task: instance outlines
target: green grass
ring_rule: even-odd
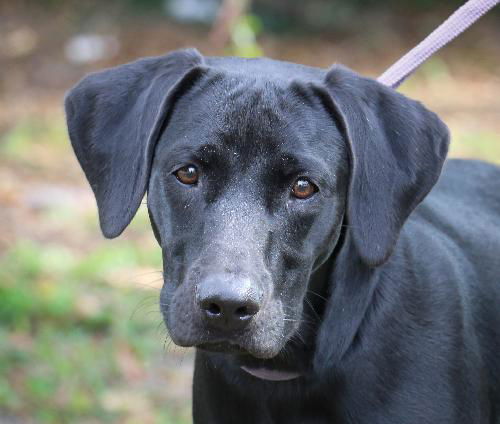
[[[54,167],[59,163],[53,159],[63,156],[71,150],[67,138],[67,132],[62,115],[48,119],[44,119],[40,117],[30,117],[18,122],[4,134],[0,138],[0,151],[4,160],[14,161],[18,164],[26,166],[32,169],[38,169],[46,165]]]
[[[158,255],[151,257],[131,243],[120,243],[100,249],[87,255],[79,256],[60,246],[42,246],[23,240],[6,252],[0,259],[0,324],[0,411],[23,417],[29,417],[40,423],[69,423],[94,421],[99,423],[134,422],[136,412],[130,404],[130,399],[145,403],[152,418],[152,422],[181,423],[188,422],[187,407],[175,409],[146,399],[150,392],[135,386],[127,366],[142,368],[143,361],[163,355],[163,335],[158,331],[159,313],[148,314],[148,311],[157,311],[157,291],[136,287],[112,287],[104,281],[107,274],[125,266],[158,266]],[[122,393],[123,400],[116,396],[125,387],[131,389]]]

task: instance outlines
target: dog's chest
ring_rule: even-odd
[[[317,396],[310,397],[304,393],[304,397],[295,396],[279,399],[271,399],[266,406],[266,411],[270,424],[331,424],[336,422],[335,415],[332,405]]]
[[[264,424],[333,424],[337,422],[334,402],[325,398],[325,393],[299,378],[292,382],[273,383],[256,381],[253,386],[246,385],[246,390],[240,391],[240,396],[246,400],[239,404],[248,408],[247,412],[256,414],[252,421]]]

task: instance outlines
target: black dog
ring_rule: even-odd
[[[194,381],[194,422],[205,424],[327,423],[372,424],[492,424],[500,422],[500,169],[480,162],[448,161],[438,182],[448,145],[448,130],[438,117],[419,104],[378,83],[338,66],[325,70],[265,59],[205,58],[193,49],[139,61],[87,76],[65,98],[70,137],[77,156],[95,194],[104,235],[116,238],[131,221],[146,191],[152,227],[163,252],[164,280],[160,307],[174,343],[197,347]]]

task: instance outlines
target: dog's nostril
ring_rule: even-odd
[[[253,303],[247,303],[249,304],[245,305],[239,307],[234,310],[234,314],[237,318],[242,319],[247,319],[251,318],[258,313],[259,309],[258,305]]]
[[[240,318],[243,318],[248,316],[249,314],[250,316],[247,306],[241,306],[235,310],[235,315]]]
[[[209,314],[214,315],[220,315],[222,311],[221,310],[220,306],[215,303],[211,302],[205,308],[205,309]]]

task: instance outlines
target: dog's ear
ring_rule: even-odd
[[[147,188],[153,154],[156,142],[165,124],[173,104],[184,88],[189,87],[202,71],[203,57],[195,50],[181,50],[159,57],[148,58],[88,75],[66,94],[65,105],[69,134],[73,148],[96,197],[101,228],[104,235],[109,238],[117,237],[131,221],[138,208]]]
[[[371,79],[364,78],[341,66],[335,66],[326,73],[325,82],[329,105],[343,129],[350,150],[351,174],[348,194],[347,215],[348,223],[357,251],[365,264],[375,267],[386,261],[391,253],[401,228],[408,216],[427,194],[438,179],[448,148],[449,134],[446,126],[438,117],[420,104]]]

